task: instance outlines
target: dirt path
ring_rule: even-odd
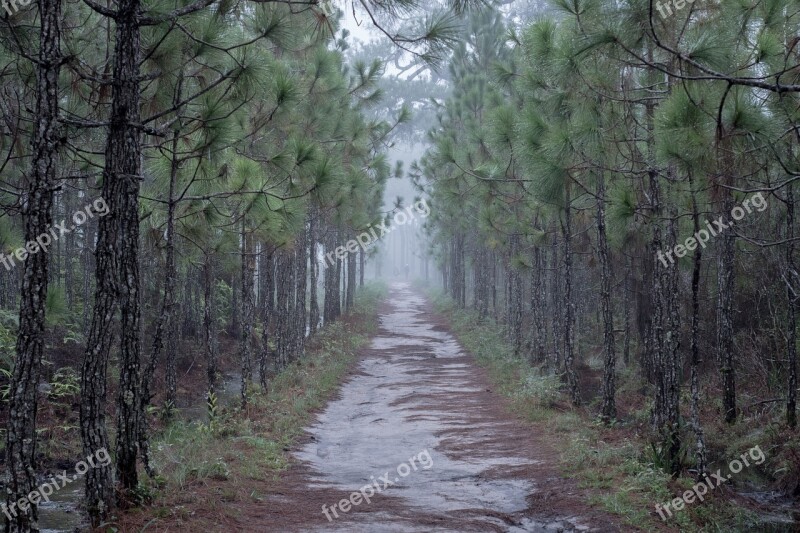
[[[243,510],[253,522],[266,524],[269,531],[415,532],[420,531],[621,531],[608,517],[590,510],[573,483],[560,477],[556,462],[557,452],[545,439],[507,413],[500,395],[492,391],[484,373],[472,361],[424,299],[406,284],[396,283],[381,313],[379,331],[363,354],[356,371],[310,429],[302,448],[293,453],[300,463],[288,471],[278,489],[257,509]]]

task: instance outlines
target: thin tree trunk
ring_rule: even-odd
[[[262,320],[263,324],[262,337],[262,345],[259,357],[259,381],[261,386],[265,393],[268,391],[268,376],[270,349],[269,345],[270,335],[271,320],[273,312],[273,276],[272,272],[273,266],[273,257],[274,249],[270,248],[262,254],[262,269],[261,273],[265,279],[263,286],[264,293],[262,297]]]
[[[559,274],[560,271],[558,263],[559,251],[557,231],[553,233],[550,283],[551,291],[551,311],[550,313],[552,325],[552,368],[557,372],[561,366],[563,337],[561,321],[563,314],[559,310],[561,303],[561,280]]]
[[[249,393],[248,389],[252,375],[252,355],[250,338],[252,330],[254,306],[253,299],[253,285],[254,257],[252,243],[253,237],[251,233],[247,231],[244,216],[242,216],[241,238],[242,242],[241,263],[241,302],[242,308],[241,317],[240,348],[241,374],[241,403],[242,409],[246,409],[249,399]]]
[[[296,279],[297,289],[296,293],[297,347],[297,357],[299,358],[303,356],[305,352],[305,342],[307,329],[307,315],[306,298],[308,287],[308,274],[309,254],[308,243],[310,239],[309,234],[309,223],[304,226],[300,241],[296,249],[297,257],[297,274]]]
[[[345,303],[345,308],[348,313],[352,312],[354,301],[356,282],[356,257],[355,253],[351,252],[347,254],[347,281]],[[350,236],[354,238],[354,235]]]
[[[213,252],[206,252],[203,268],[204,304],[204,315],[203,319],[204,331],[204,338],[207,360],[207,371],[208,391],[207,400],[210,400],[216,393],[218,353],[215,316],[214,309],[214,269]]]
[[[737,417],[735,373],[735,358],[733,342],[732,308],[733,294],[735,287],[734,269],[735,253],[735,235],[731,232],[726,232],[719,236],[718,271],[717,326],[716,334],[717,356],[721,366],[721,372],[723,380],[723,409],[725,421],[730,424],[734,423]],[[733,207],[733,198],[730,191],[725,190],[723,203],[722,214],[727,217]]]
[[[565,213],[563,230],[564,242],[564,260],[565,268],[564,273],[565,283],[564,302],[565,308],[564,331],[564,361],[570,395],[573,405],[577,406],[581,405],[578,377],[575,369],[573,340],[574,336],[575,318],[574,314],[575,310],[572,293],[572,265],[573,267],[571,228],[571,208],[570,185],[566,185]]]
[[[319,263],[317,259],[317,244],[316,227],[318,211],[315,203],[312,207],[312,213],[309,224],[309,233],[310,261],[309,265],[310,273],[310,311],[309,315],[310,333],[312,336],[316,333],[319,321],[318,286]]]
[[[289,256],[289,251],[284,248],[278,252],[276,264],[277,306],[275,312],[276,323],[275,334],[275,340],[278,368],[285,368],[289,362],[291,341],[290,322],[292,306],[290,302],[291,298],[291,274],[292,262]]]
[[[10,382],[9,401],[9,417],[6,441],[6,464],[9,476],[5,499],[8,508],[36,489],[36,442],[37,395],[44,344],[45,315],[48,286],[48,253],[44,250],[30,251],[31,243],[43,243],[42,235],[51,236],[49,232],[52,222],[53,194],[58,164],[58,151],[61,145],[59,126],[59,79],[61,60],[61,0],[39,0],[40,31],[38,61],[36,73],[36,100],[33,124],[31,177],[28,185],[26,202],[23,208],[26,248],[30,253],[24,262],[19,315],[19,326],[15,349],[16,357]],[[26,510],[18,509],[12,520],[6,522],[8,532],[25,532],[37,530],[38,506],[32,503]]]
[[[333,298],[332,303],[333,319],[336,320],[341,316],[342,310],[342,281],[344,265],[344,260],[337,260],[335,268],[335,277],[333,289]],[[338,229],[334,229],[334,234],[338,240],[340,233]],[[336,241],[334,241],[335,246]]]
[[[623,297],[624,321],[623,357],[624,363],[627,368],[630,364],[630,350],[631,338],[630,317],[631,299],[630,295],[631,287],[630,279],[631,275],[631,266],[632,260],[630,256],[626,255],[625,261],[626,267]]]
[[[359,287],[362,288],[364,287],[365,261],[365,256],[366,250],[362,247],[360,247],[359,252]]]
[[[149,424],[147,417],[147,409],[152,398],[151,387],[154,374],[164,343],[164,336],[167,335],[166,380],[167,393],[165,403],[167,414],[171,412],[176,403],[177,379],[174,329],[177,323],[174,318],[176,276],[174,227],[176,203],[175,198],[175,190],[178,168],[178,133],[176,129],[173,133],[171,170],[168,191],[168,202],[166,228],[164,292],[159,315],[156,322],[150,357],[143,373],[141,386],[140,411],[140,447],[143,463],[148,474],[153,477],[155,472],[150,460],[148,436]]]
[[[603,402],[601,412],[601,418],[607,423],[616,419],[615,390],[616,354],[615,349],[614,326],[611,294],[613,277],[610,260],[606,233],[605,216],[605,178],[604,173],[601,169],[598,173],[597,196],[598,207],[597,216],[598,248],[601,267],[601,302],[603,322],[604,365],[603,388]]]
[[[786,260],[787,265],[785,275],[786,292],[787,296],[787,341],[788,373],[786,415],[787,425],[793,429],[797,426],[796,402],[797,388],[797,358],[796,307],[797,297],[796,290],[798,277],[794,261],[794,214],[793,183],[789,183],[787,187],[787,209],[786,224],[787,232],[786,239],[787,243]]]
[[[121,344],[117,408],[116,461],[117,479],[124,492],[124,496],[138,488],[137,462],[140,437],[140,389],[141,383],[140,366],[141,362],[139,252],[139,191],[142,177],[140,135],[140,85],[139,70],[141,45],[138,18],[141,7],[140,0],[122,0],[118,5],[112,106],[106,163],[107,173],[103,178],[120,182],[118,207],[120,234],[116,237],[121,244],[119,249],[121,318]]]
[[[700,420],[700,412],[699,363],[700,363],[699,346],[700,309],[699,301],[700,297],[700,279],[702,263],[702,246],[696,246],[693,256],[692,287],[691,350],[690,368],[691,378],[690,423],[696,438],[695,450],[696,454],[697,476],[698,481],[706,472],[707,462],[704,435]],[[692,189],[692,205],[693,229],[695,236],[700,232],[699,217],[695,193]],[[690,188],[692,183],[690,178]]]

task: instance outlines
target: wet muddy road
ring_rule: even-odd
[[[301,449],[293,453],[300,463],[287,477],[284,490],[269,499],[271,525],[278,531],[414,532],[419,531],[617,531],[617,527],[588,511],[566,481],[560,478],[555,464],[556,452],[538,439],[531,429],[504,411],[500,395],[492,391],[483,374],[422,297],[405,284],[394,284],[380,317],[380,327],[350,379],[342,386],[339,396],[320,413]]]

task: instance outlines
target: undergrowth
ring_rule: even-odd
[[[355,312],[341,321],[327,326],[309,343],[306,356],[294,362],[272,379],[267,393],[254,389],[247,412],[233,406],[213,406],[218,413],[211,422],[174,421],[151,441],[153,461],[159,476],[143,483],[139,489],[141,499],[154,501],[156,519],[181,513],[175,506],[175,498],[165,502],[165,496],[186,492],[186,498],[190,498],[188,488],[195,484],[224,482],[218,494],[221,502],[238,500],[241,496],[237,492],[238,482],[247,479],[265,481],[274,480],[280,472],[289,466],[287,451],[310,421],[314,411],[324,406],[336,389],[356,357],[358,350],[377,328],[377,307],[387,291],[384,285],[370,284],[357,293]],[[258,501],[260,495],[253,493],[248,496]]]
[[[730,498],[731,492],[727,487],[711,491],[702,504],[693,503],[663,522],[655,510],[655,505],[674,500],[696,482],[689,476],[673,479],[660,468],[658,453],[649,446],[647,431],[649,413],[646,402],[638,409],[632,409],[625,422],[607,427],[598,420],[595,406],[572,408],[561,377],[532,365],[524,353],[516,357],[502,326],[491,319],[479,320],[476,311],[455,308],[454,302],[439,291],[431,295],[437,310],[448,317],[454,333],[462,344],[488,372],[497,390],[510,400],[511,410],[554,436],[561,451],[560,469],[565,477],[575,479],[580,487],[589,490],[589,502],[617,516],[628,527],[650,531],[724,532],[764,530],[753,513],[738,505]],[[762,422],[759,429],[753,424],[741,423],[724,433],[721,428],[707,428],[708,442],[720,461],[736,457],[759,442],[769,458],[769,450],[775,450],[772,459],[764,464],[773,474],[793,467],[785,456],[791,452],[777,453],[778,449],[792,449],[791,443],[779,445],[781,439],[797,440],[796,436],[776,435],[775,424]],[[622,396],[633,398],[642,385],[633,367],[622,368],[618,375],[618,399]]]

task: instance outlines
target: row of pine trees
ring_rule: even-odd
[[[319,259],[387,216],[382,211],[384,185],[393,172],[384,153],[392,131],[410,115],[398,108],[390,120],[374,119],[368,108],[380,100],[381,61],[346,62],[347,32],[337,30],[339,12],[307,2],[153,1],[39,0],[0,21],[2,197],[0,232],[4,254],[15,250],[102,197],[109,212],[77,225],[54,242],[47,253],[33,254],[10,270],[0,269],[0,300],[6,333],[17,333],[12,354],[2,354],[0,384],[7,392],[6,467],[9,477],[4,499],[9,506],[35,489],[40,455],[37,417],[40,383],[51,380],[49,361],[61,335],[82,346],[83,358],[68,362],[80,377],[80,437],[86,456],[104,448],[113,453],[114,464],[90,469],[86,476],[86,504],[93,527],[108,519],[118,506],[134,502],[142,463],[150,476],[155,474],[149,459],[149,412],[156,389],[162,387],[165,412],[178,405],[179,361],[186,346],[200,346],[207,371],[207,396],[212,402],[219,382],[220,335],[235,337],[242,375],[241,404],[245,408],[255,387],[268,388],[270,376],[303,355],[306,338],[353,306],[356,284],[364,282],[365,253],[352,254],[325,269]],[[8,531],[25,532],[37,529],[37,505],[31,505],[6,524]],[[441,16],[413,46],[439,46]],[[396,6],[391,2],[375,7],[376,20],[388,26]],[[12,326],[5,319],[19,311]]]
[[[704,408],[731,425],[741,418],[741,389],[778,409],[786,426],[797,426],[797,310],[800,282],[797,270],[797,230],[793,189],[800,172],[800,15],[792,2],[695,1],[666,19],[658,16],[651,1],[556,0],[550,16],[511,28],[497,9],[472,15],[464,43],[458,46],[449,65],[453,86],[448,98],[438,100],[437,124],[428,135],[432,146],[414,170],[417,186],[431,195],[430,252],[438,257],[443,285],[456,303],[502,322],[517,353],[562,376],[573,405],[595,401],[586,391],[591,353],[602,358],[602,384],[595,410],[606,423],[617,419],[617,379],[621,366],[637,369],[650,401],[654,443],[671,473],[681,470],[681,449],[692,449],[699,473],[706,471],[707,454],[700,414]],[[666,261],[658,259],[715,220],[732,222],[732,211],[749,198],[756,204],[732,227]]]

